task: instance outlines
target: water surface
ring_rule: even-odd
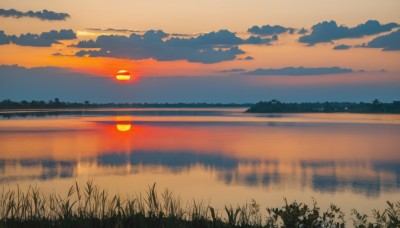
[[[168,188],[184,200],[203,199],[220,209],[225,204],[241,204],[254,198],[263,206],[281,206],[284,198],[311,203],[313,198],[325,209],[331,202],[339,205],[348,213],[353,206],[367,213],[371,208],[384,209],[386,200],[400,200],[400,115],[336,114],[245,114],[243,109],[212,109],[117,109],[17,112],[10,111],[0,114],[0,187],[20,185],[21,189],[33,184],[48,192],[57,191],[65,193],[75,181],[82,183],[91,180],[114,193],[126,194],[143,193],[155,182],[160,190]]]

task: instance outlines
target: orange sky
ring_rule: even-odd
[[[299,28],[303,27],[308,28],[315,24],[324,20],[336,20],[339,25],[355,26],[370,19],[378,19],[381,23],[394,22],[400,22],[400,16],[396,10],[400,8],[400,4],[397,0],[379,1],[366,1],[358,0],[349,2],[343,0],[335,1],[329,4],[316,0],[294,1],[290,0],[274,2],[257,0],[250,3],[237,0],[209,1],[197,2],[182,0],[148,2],[143,0],[134,2],[126,0],[121,1],[117,4],[106,1],[85,1],[85,3],[73,3],[62,1],[54,1],[28,2],[20,0],[6,0],[1,3],[4,9],[14,8],[21,11],[46,9],[70,14],[71,18],[64,21],[42,21],[37,19],[23,18],[19,19],[3,17],[0,29],[4,30],[6,34],[37,33],[48,31],[52,29],[72,28],[78,35],[78,40],[93,38],[90,34],[97,35],[86,28],[118,28],[133,29],[145,31],[151,29],[161,29],[168,33],[197,33],[215,31],[222,29],[228,29],[242,34],[253,25],[276,24],[289,27]],[[0,52],[4,54],[0,55],[0,64],[16,64],[27,67],[44,66],[52,66],[73,68],[79,71],[102,75],[108,75],[120,69],[128,69],[140,76],[186,75],[213,75],[216,70],[235,68],[239,67],[247,69],[264,68],[273,68],[291,66],[317,67],[324,66],[342,66],[356,69],[373,70],[387,69],[391,71],[400,72],[400,68],[396,61],[400,58],[399,52],[383,52],[378,49],[354,49],[346,51],[332,51],[332,44],[319,44],[312,48],[296,42],[299,36],[286,34],[279,37],[279,41],[270,46],[256,45],[246,45],[242,47],[247,53],[243,57],[250,55],[256,59],[252,61],[230,61],[209,65],[188,63],[184,61],[160,62],[148,60],[138,61],[133,61],[121,59],[61,57],[51,55],[57,51],[67,55],[73,55],[78,49],[66,47],[78,41],[63,41],[64,45],[54,45],[50,48],[24,47],[13,45],[0,45]],[[352,39],[335,41],[336,44],[358,44],[366,42],[376,36],[370,36],[364,39]],[[207,22],[212,19],[212,23]]]

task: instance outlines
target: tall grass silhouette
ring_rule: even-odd
[[[76,184],[70,187],[68,193],[64,196],[56,193],[44,194],[36,187],[30,187],[23,192],[19,187],[12,189],[2,189],[0,196],[0,227],[269,227],[356,227],[360,228],[367,227],[400,227],[400,202],[387,202],[387,208],[382,212],[373,209],[371,218],[354,209],[347,219],[339,207],[333,204],[325,211],[321,210],[315,201],[311,206],[303,203],[293,202],[289,204],[285,198],[283,207],[272,208],[262,208],[255,200],[240,206],[228,205],[220,212],[204,201],[183,202],[180,198],[168,190],[163,191],[160,195],[157,191],[156,184],[149,186],[147,192],[131,197],[121,198],[120,195],[111,195],[105,190],[96,185],[92,181],[88,181],[84,186]]]

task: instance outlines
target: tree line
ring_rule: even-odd
[[[400,113],[400,101],[394,101],[391,103],[386,103],[380,102],[377,98],[370,103],[361,102],[357,103],[351,102],[316,102],[294,103],[286,103],[273,99],[274,100],[259,102],[249,108],[246,112],[253,113],[333,113],[337,112],[358,113]]]
[[[190,108],[237,107],[251,107],[245,112],[252,113],[333,113],[337,112],[360,113],[400,113],[400,101],[394,101],[390,103],[384,103],[376,99],[369,103],[365,102],[361,102],[357,103],[353,102],[316,102],[288,103],[282,102],[275,99],[268,101],[262,101],[255,104],[249,103],[204,103],[92,103],[88,101],[78,102],[65,102],[55,98],[56,99],[47,101],[39,100],[35,100],[29,101],[23,100],[19,102],[8,99],[0,101],[0,109],[60,109],[77,108],[81,109],[92,108]]]
[[[255,104],[249,103],[238,104],[236,103],[173,103],[92,103],[88,101],[78,102],[68,102],[60,101],[57,97],[53,100],[46,101],[40,100],[39,101],[35,100],[29,101],[23,100],[19,102],[8,99],[0,101],[0,109],[53,109],[76,108],[193,108],[200,107],[198,108],[209,107],[249,107]]]

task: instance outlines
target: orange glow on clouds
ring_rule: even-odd
[[[53,45],[52,48],[41,48],[24,46],[20,46],[13,44],[8,45],[0,45],[0,53],[6,53],[0,56],[0,63],[8,65],[12,65],[16,63],[20,66],[28,67],[29,68],[34,67],[51,66],[71,69],[72,72],[84,73],[99,77],[114,77],[119,70],[124,69],[131,73],[131,77],[130,82],[135,79],[148,76],[192,76],[219,75],[214,72],[221,69],[220,64],[205,65],[200,63],[193,63],[182,60],[174,61],[157,61],[153,59],[134,60],[102,57],[78,57],[72,55],[76,50],[70,47],[65,47],[61,45]],[[64,56],[54,56],[53,54],[60,49]],[[229,65],[223,68],[233,68],[227,63],[223,63]]]

